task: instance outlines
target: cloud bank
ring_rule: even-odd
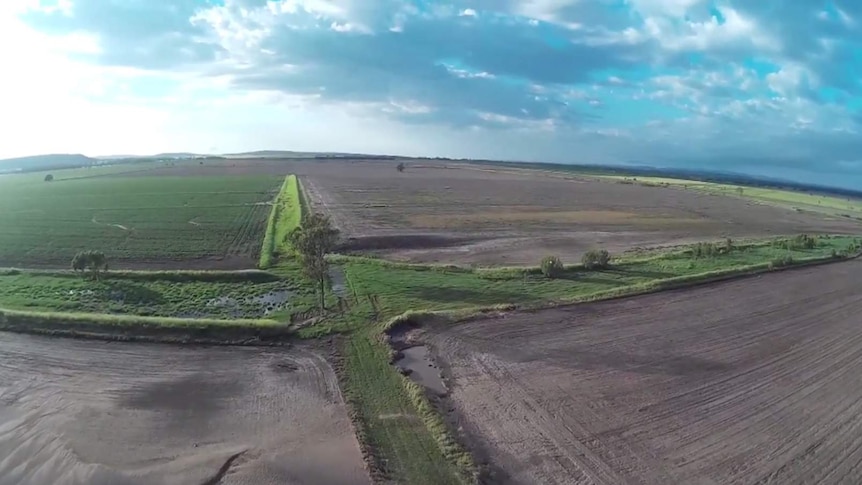
[[[145,1],[64,0],[57,2],[26,1],[7,8],[6,28],[22,38],[20,45],[6,45],[18,80],[0,81],[0,99],[29,107],[28,123],[5,121],[0,130],[38,130],[43,138],[84,116],[95,131],[109,131],[130,149],[111,145],[90,132],[62,138],[65,146],[79,141],[82,151],[189,149],[225,151],[264,148],[360,151],[584,163],[637,163],[747,171],[799,179],[807,173],[820,180],[846,183],[862,169],[862,34],[862,3],[857,1],[771,0],[458,0],[447,2],[416,0],[213,0]],[[56,120],[45,124],[45,113],[54,111]],[[17,150],[46,151],[23,145]]]

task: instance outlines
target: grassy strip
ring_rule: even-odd
[[[27,333],[72,336],[82,336],[112,340],[134,340],[197,343],[239,344],[276,343],[291,337],[291,333],[286,326],[272,320],[260,319],[221,320],[217,319],[191,319],[78,313],[38,312],[0,309],[0,330]]]
[[[281,200],[287,191],[291,176],[287,176],[273,202],[268,218],[258,266],[262,269],[270,268],[275,262],[277,224],[279,220],[282,207]]]
[[[147,281],[192,282],[225,282],[229,283],[244,282],[260,283],[277,281],[279,276],[271,272],[259,270],[222,271],[216,270],[209,271],[197,270],[162,270],[156,271],[114,270],[102,274],[101,278],[110,280]],[[32,269],[0,268],[0,276],[27,275],[34,275],[64,278],[82,278],[82,274],[69,270],[44,270]]]
[[[345,361],[344,392],[356,426],[372,474],[378,480],[390,480],[396,483],[408,483],[418,485],[440,485],[469,483],[468,477],[454,466],[446,454],[456,452],[453,447],[440,447],[444,443],[450,443],[448,430],[426,399],[422,390],[416,387],[409,387],[412,383],[390,366],[390,347],[380,338],[379,327],[357,330],[347,340],[342,350]]]
[[[286,184],[277,203],[280,207],[275,225],[274,241],[276,258],[282,255],[286,255],[290,253],[291,249],[287,243],[287,238],[290,232],[301,224],[302,216],[302,203],[300,199],[300,195],[298,179],[295,175],[290,175],[286,180]]]

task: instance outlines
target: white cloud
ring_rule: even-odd
[[[476,17],[477,15],[477,11],[471,8],[466,8],[468,9],[463,9],[459,14],[459,16],[463,16]]]

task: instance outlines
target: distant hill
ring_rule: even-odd
[[[379,158],[384,156],[363,154],[334,152],[309,152],[278,150],[263,150],[259,151],[224,154],[222,156],[226,158],[236,159],[249,158],[364,158]]]
[[[36,171],[52,169],[83,167],[99,164],[99,160],[85,156],[81,154],[48,154],[46,155],[41,155],[4,159],[0,159],[0,171],[7,172],[21,172]]]

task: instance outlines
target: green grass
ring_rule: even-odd
[[[771,261],[788,255],[795,260],[817,257],[829,257],[833,249],[839,252],[855,240],[851,237],[821,238],[819,247],[814,249],[789,251],[768,245],[757,245],[736,249],[728,254],[710,258],[694,259],[680,251],[642,259],[620,260],[607,270],[587,271],[578,264],[569,266],[560,279],[545,279],[536,268],[471,270],[440,267],[397,265],[365,259],[343,262],[344,268],[357,295],[371,295],[381,318],[388,318],[408,310],[449,310],[509,303],[527,306],[566,302],[594,293],[647,283],[652,281],[742,267]]]
[[[292,314],[308,311],[309,301],[313,301],[313,294],[309,297],[305,288],[265,273],[218,273],[211,275],[206,274],[173,272],[153,273],[125,272],[106,276],[98,282],[77,275],[7,271],[0,273],[0,308],[46,312],[93,313],[164,317],[237,319],[266,317],[284,321],[289,320]],[[268,311],[271,302],[274,306],[273,311]]]
[[[285,179],[278,195],[275,199],[267,222],[267,226],[260,257],[259,267],[263,269],[270,268],[277,263],[279,256],[285,257],[291,252],[287,242],[287,238],[291,231],[300,225],[303,213],[303,208],[298,180],[295,175],[289,175]]]
[[[88,249],[103,250],[111,262],[169,260],[240,254],[256,257],[269,208],[266,203],[271,200],[280,178],[270,176],[134,177],[101,177],[47,182],[28,174],[0,177],[0,263],[10,266],[48,266],[65,267],[77,251]]]
[[[302,206],[300,200],[298,180],[294,174],[287,177],[285,187],[282,192],[278,202],[280,206],[278,213],[278,218],[275,227],[275,241],[276,251],[278,255],[285,255],[289,254],[291,250],[287,242],[287,238],[291,231],[292,231],[301,224],[302,214]]]
[[[606,175],[599,178],[649,185],[665,185],[685,188],[718,195],[749,198],[764,203],[794,209],[813,211],[832,215],[848,217],[862,217],[862,199],[833,196],[822,194],[769,188],[753,187],[659,177],[639,177]]]
[[[182,342],[221,343],[276,342],[290,337],[292,331],[283,324],[272,320],[260,319],[234,319],[230,320],[210,319],[184,319],[157,317],[50,312],[19,311],[0,308],[0,330],[54,335],[77,336],[115,340],[171,341]]]
[[[429,429],[429,419],[441,426],[438,416],[432,411],[418,389],[409,387],[408,381],[389,364],[389,347],[379,338],[376,329],[364,329],[353,334],[344,345],[342,351],[345,361],[345,367],[343,379],[345,396],[353,411],[358,414],[357,424],[359,439],[372,450],[376,462],[372,469],[373,473],[382,473],[396,483],[439,485],[467,483],[465,478],[445,455],[439,440],[446,440],[448,435],[445,426]]]

